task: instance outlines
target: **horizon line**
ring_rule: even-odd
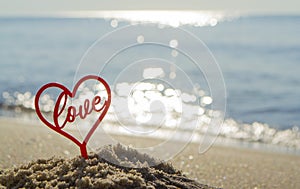
[[[46,17],[53,18],[105,18],[109,18],[108,14],[115,13],[139,13],[143,12],[152,13],[194,13],[219,13],[231,17],[255,16],[300,16],[300,12],[286,12],[264,11],[237,11],[215,10],[96,10],[98,11],[92,10],[77,10],[73,11],[59,11],[37,12],[20,12],[0,13],[0,17],[35,17],[48,18]]]

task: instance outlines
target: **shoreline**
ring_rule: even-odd
[[[252,141],[229,138],[222,136],[219,135],[215,141],[211,146],[216,146],[228,148],[236,148],[241,149],[256,150],[262,152],[268,152],[273,153],[286,154],[300,156],[300,149],[298,149],[294,147],[288,147],[283,145],[279,145]],[[15,117],[1,117],[0,115],[0,123],[4,121],[5,122],[9,122],[18,124],[22,124],[40,126],[44,127],[48,129],[46,125],[44,125],[41,121],[37,119],[31,120],[31,117],[25,117],[20,119]],[[188,143],[196,144],[194,145],[199,145],[199,141],[196,141],[192,140]],[[114,133],[109,133],[112,135],[117,135],[128,137],[130,137],[130,135],[122,135]],[[160,140],[160,138],[148,138],[146,139],[153,140]],[[184,141],[175,141],[178,142],[186,142]],[[78,131],[74,129],[75,133]],[[53,132],[51,129],[48,131]]]
[[[183,171],[189,178],[194,179],[201,183],[216,187],[231,188],[300,188],[300,156],[288,154],[261,151],[252,149],[214,145],[205,153],[201,155],[198,154],[198,144],[190,143],[185,149],[170,161],[175,167]],[[47,159],[53,156],[67,158],[72,158],[80,154],[78,147],[69,140],[50,130],[41,124],[30,123],[0,118],[0,137],[1,143],[0,150],[1,154],[0,163],[0,169],[13,168],[37,159]],[[138,142],[152,142],[154,140],[146,139]],[[126,140],[130,141],[129,137],[121,136]]]

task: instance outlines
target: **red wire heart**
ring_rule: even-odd
[[[72,92],[64,86],[58,83],[49,83],[41,87],[37,93],[35,99],[35,106],[36,112],[41,121],[45,124],[50,128],[55,131],[69,139],[79,146],[81,153],[82,157],[88,158],[86,146],[90,138],[100,123],[103,119],[107,112],[111,103],[111,92],[109,86],[104,79],[97,76],[92,75],[88,75],[79,80],[74,87]],[[59,125],[58,120],[59,115],[61,114],[66,105],[66,101],[67,97],[73,98],[76,94],[79,87],[82,83],[88,80],[96,80],[104,86],[108,96],[103,105],[100,109],[95,108],[97,103],[98,105],[101,101],[101,97],[97,96],[92,100],[92,107],[89,111],[90,104],[86,98],[86,100],[80,110],[78,114],[76,114],[76,109],[71,106],[67,109],[68,111],[65,122],[61,125]],[[62,130],[68,122],[73,122],[79,116],[82,120],[93,111],[100,112],[100,114],[96,121],[82,142],[81,142],[73,136],[66,132]],[[62,91],[56,100],[53,116],[53,123],[51,123],[45,118],[41,112],[39,105],[40,96],[45,90],[51,88],[58,88],[62,90]],[[65,99],[62,110],[59,110],[60,106],[60,102],[64,97]],[[85,113],[82,113],[84,109]]]

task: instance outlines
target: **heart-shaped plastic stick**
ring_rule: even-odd
[[[69,139],[79,146],[81,153],[82,157],[87,159],[88,157],[86,145],[94,132],[100,123],[103,119],[107,112],[111,103],[111,91],[109,86],[105,80],[100,77],[93,75],[88,75],[79,80],[74,87],[72,92],[67,88],[65,86],[58,83],[49,83],[41,87],[37,93],[35,99],[35,106],[36,112],[41,121],[45,124],[50,128],[55,131]],[[66,109],[67,98],[74,98],[80,85],[88,80],[95,80],[104,85],[107,94],[107,98],[101,107],[97,108],[101,102],[101,96],[96,96],[92,99],[86,99],[83,105],[79,107],[78,111],[74,106],[70,106]],[[80,141],[70,134],[63,130],[67,123],[74,122],[76,118],[84,119],[94,111],[99,112],[99,116],[85,137],[82,142]],[[45,90],[51,88],[58,88],[62,91],[56,100],[55,106],[53,112],[53,123],[49,122],[43,115],[39,106],[39,102],[41,95]],[[65,120],[62,124],[59,123],[58,118],[64,111],[68,111],[66,115]]]

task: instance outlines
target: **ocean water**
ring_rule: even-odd
[[[220,136],[230,139],[258,143],[276,145],[299,151],[300,147],[300,52],[300,16],[260,15],[227,17],[216,14],[215,17],[203,21],[175,22],[173,26],[179,27],[192,33],[204,42],[213,54],[221,69],[226,87],[227,101],[224,124],[222,126]],[[43,84],[51,82],[59,82],[71,87],[79,64],[86,50],[100,37],[114,30],[133,23],[132,17],[120,16],[87,17],[82,16],[74,17],[70,16],[28,17],[0,17],[0,116],[5,117],[22,117],[26,119],[37,118],[34,112],[33,100],[36,92]],[[205,96],[209,99],[208,88],[204,88]],[[124,36],[116,40],[121,42],[128,36]],[[152,95],[162,95],[159,93],[152,93]],[[122,83],[129,86],[133,83]],[[47,111],[48,104],[43,110]],[[113,68],[110,72],[117,72]],[[152,51],[151,47],[145,50]],[[160,86],[153,85],[154,89]],[[203,115],[210,114],[204,111]],[[48,102],[52,102],[49,96]],[[144,21],[142,19],[134,22]],[[108,48],[112,44],[107,44]]]

